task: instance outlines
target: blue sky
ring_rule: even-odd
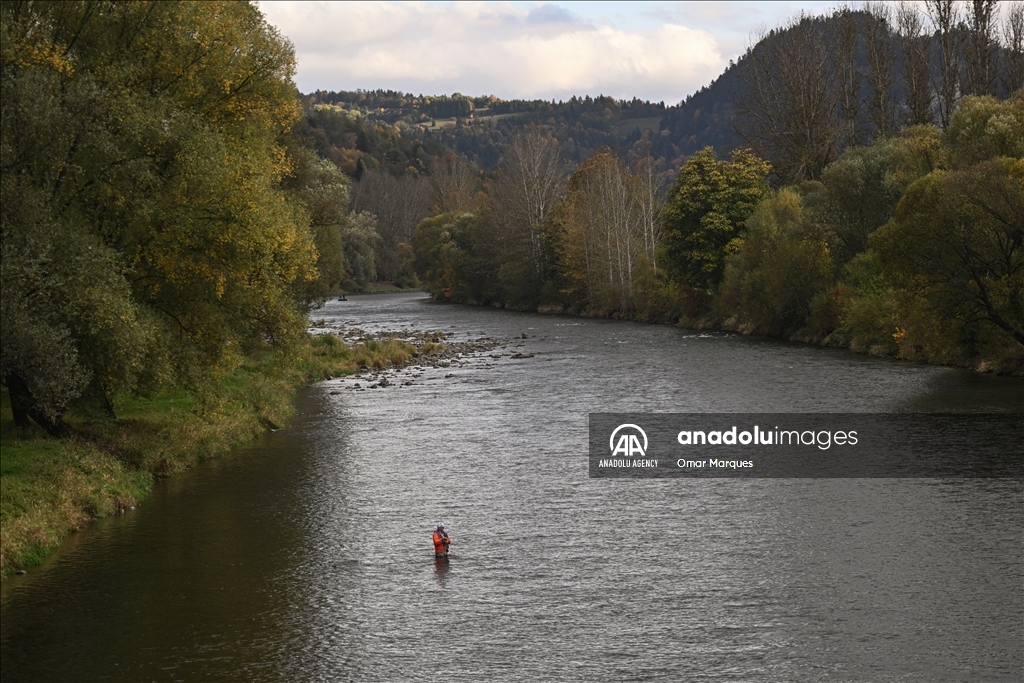
[[[801,11],[817,14],[836,6],[835,2],[544,2],[444,3],[422,2],[259,2],[268,20],[295,44],[298,61],[297,83],[301,91],[390,88],[419,94],[461,93],[512,98],[566,99],[574,94],[604,94],[626,99],[635,97],[674,104],[711,81],[744,51],[751,35],[759,27],[773,28]]]

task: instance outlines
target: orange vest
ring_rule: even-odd
[[[433,542],[435,554],[440,554],[446,552],[446,549],[444,543],[444,538],[436,530],[433,534]],[[452,539],[448,539],[449,544]]]

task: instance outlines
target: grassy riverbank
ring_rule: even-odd
[[[182,391],[162,394],[150,398],[120,397],[114,401],[118,422],[92,423],[73,413],[66,417],[75,434],[65,439],[51,439],[40,429],[20,430],[14,426],[8,394],[3,390],[0,417],[0,571],[4,575],[19,568],[36,565],[70,533],[92,519],[117,513],[142,501],[156,477],[180,472],[199,461],[221,455],[270,429],[284,426],[292,416],[292,401],[298,388],[316,380],[353,373],[362,368],[406,364],[418,353],[414,346],[399,340],[374,340],[349,347],[331,334],[305,338],[295,354],[286,360],[271,352],[249,357],[219,380],[215,393],[200,400]]]

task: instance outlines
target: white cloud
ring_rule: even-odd
[[[387,3],[263,2],[259,5],[269,21],[295,43],[298,61],[297,83],[301,91],[391,88],[416,93],[433,94],[459,92],[476,95],[494,94],[504,98],[566,98],[574,94],[600,94],[675,102],[714,79],[727,64],[714,34],[671,22],[645,27],[624,28],[586,21],[566,7],[554,5],[517,6],[506,3]]]

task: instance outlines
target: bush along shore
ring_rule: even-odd
[[[285,426],[292,416],[294,392],[310,382],[370,370],[380,370],[444,356],[449,351],[438,336],[425,335],[405,341],[380,335],[346,343],[335,334],[307,335],[288,359],[268,350],[263,354],[251,354],[219,380],[210,395],[198,396],[181,391],[148,397],[118,397],[113,402],[116,421],[70,411],[66,417],[69,435],[55,439],[36,427],[21,429],[14,424],[8,391],[3,390],[0,425],[0,570],[3,576],[41,563],[67,536],[91,520],[125,511],[137,505],[151,489],[154,479],[180,472],[205,459],[219,456],[269,430]]]

